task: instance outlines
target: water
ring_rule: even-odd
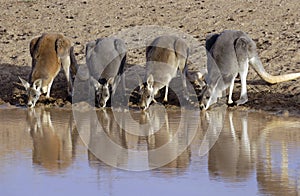
[[[106,110],[92,112],[96,116],[88,115],[83,111],[73,113],[65,109],[48,109],[38,108],[34,110],[20,109],[0,109],[0,195],[85,195],[89,194],[98,195],[300,195],[300,123],[299,118],[273,116],[265,113],[241,111],[229,111],[223,108],[213,110],[205,113],[186,110],[165,110],[160,107],[154,107],[147,113],[141,113],[137,111],[126,112]],[[105,141],[105,137],[111,138],[112,143]],[[112,144],[121,147],[114,150]],[[116,124],[115,117],[121,123]],[[159,153],[157,149],[164,149]],[[139,137],[135,134],[145,135]],[[170,162],[165,165],[164,161]]]

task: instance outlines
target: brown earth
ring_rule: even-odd
[[[26,99],[25,92],[16,76],[27,78],[30,71],[31,59],[29,53],[29,43],[31,39],[45,32],[57,32],[62,33],[71,38],[74,44],[76,58],[79,63],[85,63],[84,53],[85,45],[88,41],[118,33],[122,30],[143,25],[156,25],[177,29],[192,36],[204,46],[205,35],[214,32],[220,32],[226,29],[244,30],[256,41],[259,54],[267,71],[274,75],[300,71],[300,5],[298,0],[281,0],[265,1],[243,0],[172,0],[160,1],[156,0],[144,1],[137,0],[133,1],[120,0],[116,1],[102,0],[104,1],[90,0],[73,1],[69,0],[62,1],[20,0],[6,0],[0,4],[0,100],[0,104],[23,106]],[[300,115],[300,79],[273,85],[269,85],[261,80],[251,67],[248,76],[248,91],[249,101],[245,105],[233,108],[264,110],[284,114]],[[70,102],[66,100],[67,91],[64,76],[61,72],[54,82],[51,94],[52,98],[48,100],[41,99],[40,104],[45,104],[59,106],[70,106]],[[144,52],[134,52],[128,55],[128,64],[142,63],[144,59]],[[239,95],[240,85],[237,81],[234,96],[236,100]]]

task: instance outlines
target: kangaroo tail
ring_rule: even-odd
[[[275,76],[271,75],[268,73],[267,73],[262,64],[259,58],[257,57],[252,57],[254,58],[250,59],[250,64],[261,78],[267,82],[271,84],[273,84],[287,81],[296,79],[300,77],[300,73],[293,73],[281,75]]]

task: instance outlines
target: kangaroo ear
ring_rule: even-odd
[[[150,87],[148,88],[153,88],[154,81],[153,76],[154,75],[150,74],[147,79],[147,85]]]
[[[115,78],[113,77],[111,77],[102,85],[107,88],[110,86],[111,86],[113,90],[115,90],[116,84],[114,81],[115,81]]]
[[[30,87],[30,84],[26,81],[20,77],[19,78],[22,84],[26,90]]]
[[[117,76],[109,78],[106,84],[107,84],[107,88],[109,84],[110,85],[112,89],[113,94],[116,90],[117,86],[117,84],[118,84],[120,80],[120,76],[117,75]]]
[[[38,91],[41,89],[42,85],[42,79],[38,79],[36,80],[35,80],[33,84],[33,88],[37,90]]]
[[[107,82],[109,85],[113,85],[115,80],[115,78],[114,77],[110,77]]]
[[[103,86],[93,77],[91,77],[91,84],[93,85],[96,90],[98,90]]]
[[[61,57],[61,58],[66,56],[69,55],[69,51],[71,46],[71,44],[70,40],[63,36],[59,38],[58,38],[55,43],[56,52],[59,57]]]

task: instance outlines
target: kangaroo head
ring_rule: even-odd
[[[100,107],[106,107],[107,102],[109,99],[111,95],[111,88],[113,84],[113,78],[111,78],[103,84],[94,79],[92,79],[93,84],[95,89],[96,99],[96,103],[99,104]]]
[[[215,76],[213,77],[209,77],[207,74],[205,80],[206,85],[203,87],[201,92],[199,96],[198,97],[201,111],[203,109],[207,110],[212,104],[216,103],[219,97],[222,97],[222,93],[229,85],[228,81],[224,80],[224,79],[221,74],[215,74]]]
[[[41,94],[42,94],[41,91],[42,83],[42,79],[38,79],[33,82],[31,86],[27,81],[26,81],[23,79],[19,77],[19,78],[27,92],[28,99],[27,106],[31,108],[33,108],[38,100]]]
[[[153,86],[154,82],[153,75],[150,74],[147,79],[147,82],[140,87],[141,95],[140,107],[142,110],[146,110],[149,106],[150,104],[154,99],[155,94]]]
[[[218,88],[218,84],[219,78],[216,83],[217,84],[211,85],[206,85],[203,89],[200,95],[200,108],[203,109],[207,110],[211,105],[217,102],[218,97],[221,97],[222,91]]]

